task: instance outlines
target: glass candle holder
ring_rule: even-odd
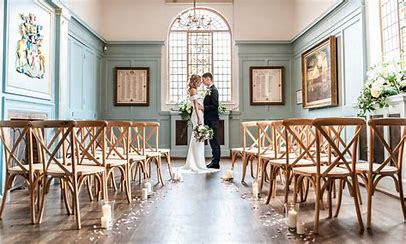
[[[288,227],[289,231],[294,231],[296,230],[298,217],[299,209],[298,204],[290,203],[286,203],[284,204],[285,212],[285,220]]]
[[[114,205],[115,201],[113,200],[102,200],[102,211],[101,224],[102,228],[109,229],[111,229],[113,225],[114,215]]]

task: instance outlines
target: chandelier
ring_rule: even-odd
[[[187,14],[181,14],[177,17],[176,21],[179,28],[188,29],[188,30],[192,29],[196,30],[203,29],[210,29],[211,27],[212,19],[200,14],[200,12],[196,7],[196,0],[194,0],[193,3],[193,8],[189,10]]]

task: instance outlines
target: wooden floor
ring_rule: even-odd
[[[316,236],[310,232],[313,222],[313,191],[309,195],[308,203],[303,204],[301,213],[306,216],[307,236],[301,237],[291,234],[286,229],[283,218],[282,189],[278,190],[278,197],[271,200],[271,205],[264,205],[264,199],[256,200],[251,197],[251,188],[252,178],[247,177],[245,186],[240,183],[241,165],[238,165],[235,170],[236,179],[231,183],[221,181],[222,172],[207,175],[184,175],[184,183],[174,183],[167,181],[165,187],[155,186],[155,194],[146,202],[142,202],[138,199],[139,193],[139,184],[133,184],[133,204],[127,204],[124,193],[120,192],[116,193],[115,216],[114,229],[109,231],[100,229],[101,206],[99,202],[90,202],[85,190],[81,194],[82,231],[75,230],[75,217],[66,215],[57,185],[53,187],[47,197],[45,217],[41,225],[31,225],[29,221],[28,196],[25,190],[14,191],[11,195],[13,199],[7,204],[4,217],[0,222],[0,243],[87,243],[91,242],[106,243],[126,242],[149,243],[254,243],[262,242],[273,243],[325,242],[330,243],[406,243],[406,225],[403,221],[399,200],[377,193],[374,198],[373,209],[373,220],[374,226],[372,230],[360,234],[351,198],[345,195],[340,215],[337,219],[327,219],[327,211],[322,211],[320,234]],[[222,171],[230,168],[230,160],[222,160]],[[364,221],[366,221],[366,205],[362,209]],[[175,165],[180,166],[184,160],[175,160]],[[170,180],[165,169],[165,179]],[[363,189],[363,200],[367,199]],[[268,191],[265,185],[263,195]],[[110,196],[115,194],[112,190]]]

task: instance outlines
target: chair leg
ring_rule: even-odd
[[[332,183],[335,181],[333,180],[328,179],[327,184],[326,182],[327,186],[328,196],[327,195],[328,199],[328,209],[329,213],[328,217],[331,218],[332,216]]]
[[[367,228],[371,228],[372,212],[372,197],[374,189],[373,186],[373,179],[372,174],[369,174],[367,180],[367,192],[368,196],[367,211]]]
[[[104,200],[108,200],[108,187],[107,189],[108,182],[107,173],[105,170],[102,174],[102,186],[101,184],[103,198]]]
[[[357,175],[354,175],[350,178],[352,178],[352,184],[354,195],[354,200],[355,208],[359,224],[361,230],[365,229],[364,228],[363,222],[360,210],[360,206],[358,200],[358,195],[356,191],[357,191],[358,184],[358,180]]]
[[[88,176],[86,180],[87,188],[88,193],[90,201],[93,201],[94,199],[93,194],[91,188],[92,188],[91,179],[90,177],[92,176]]]
[[[290,187],[290,171],[288,167],[285,172],[286,176],[285,182],[286,182],[285,190],[285,194],[284,203],[288,203],[288,199]]]
[[[159,180],[162,186],[166,185],[165,184],[162,176],[161,167],[161,157],[158,157],[157,162],[157,171]]]
[[[337,206],[336,211],[334,217],[337,218],[340,210],[342,199],[343,190],[345,186],[345,182],[342,178],[340,181],[338,192]]]
[[[232,152],[231,159],[232,166],[231,168],[233,171],[235,163],[237,157],[235,152]]]
[[[397,180],[399,188],[397,189],[399,189],[399,193],[401,205],[404,218],[405,223],[406,221],[406,208],[404,196],[402,181],[402,176],[400,171],[398,174],[398,182]]]
[[[0,219],[2,219],[2,215],[5,207],[6,201],[8,195],[9,187],[10,189],[10,184],[9,182],[12,177],[8,174],[6,176],[4,191],[3,194],[2,204],[0,210]]]
[[[242,178],[241,182],[244,182],[245,181],[246,171],[248,163],[248,161],[245,157],[243,160],[243,167],[242,174]]]
[[[131,203],[132,198],[131,191],[131,182],[130,169],[129,164],[128,162],[125,166],[125,183],[124,183],[126,190],[126,192],[128,203]]]
[[[274,165],[270,164],[270,182],[268,197],[266,201],[266,205],[267,203],[268,205],[273,194],[273,182],[274,184],[273,177],[273,166]]]
[[[299,187],[299,183],[298,180],[299,180],[297,175],[293,174],[293,182],[294,186],[293,197],[294,197],[293,202],[295,205],[297,202],[297,196]]]
[[[77,229],[81,229],[81,223],[80,208],[79,201],[78,188],[77,175],[73,176],[73,190],[72,195],[73,193],[73,199],[75,211],[76,219]]]
[[[166,159],[168,166],[169,173],[170,175],[171,180],[172,178],[172,171],[171,158],[170,153],[167,153],[166,155]]]
[[[320,177],[318,176],[316,176],[316,180],[315,193],[316,197],[315,208],[315,214],[314,229],[314,233],[317,234],[319,233],[319,223],[320,205],[321,198],[320,187]]]

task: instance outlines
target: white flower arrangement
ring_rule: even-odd
[[[375,111],[377,107],[382,108],[389,106],[388,101],[388,97],[402,93],[406,91],[406,77],[405,62],[392,62],[390,63],[381,63],[374,66],[369,69],[367,73],[368,79],[364,85],[362,89],[361,94],[358,98],[357,102],[357,106],[359,111],[358,116],[365,116],[366,113]]]
[[[193,134],[196,141],[201,142],[206,141],[204,140],[209,140],[213,138],[214,133],[212,129],[205,125],[197,125],[193,130]]]

